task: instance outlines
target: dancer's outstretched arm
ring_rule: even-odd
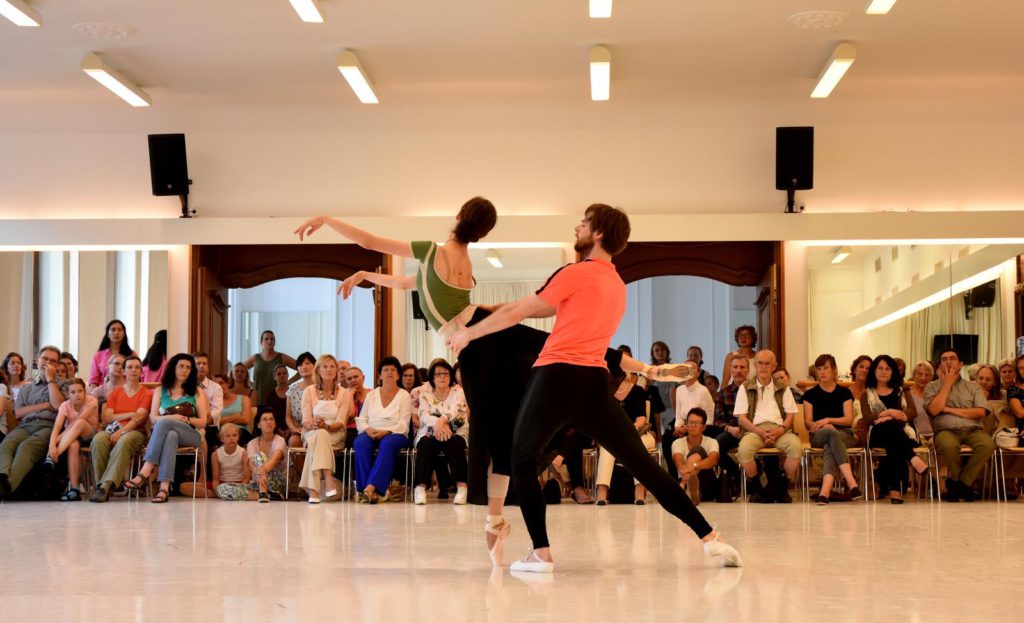
[[[343,236],[365,249],[398,256],[410,258],[414,257],[410,242],[380,237],[348,224],[336,218],[329,216],[317,216],[308,220],[293,232],[303,241],[306,236],[310,236],[326,224]]]
[[[394,275],[365,271],[358,271],[344,281],[338,288],[338,292],[344,299],[348,299],[355,287],[365,280],[380,286],[394,289],[403,290],[411,289],[415,288],[415,275]]]
[[[524,298],[502,305],[494,312],[478,323],[461,329],[448,338],[447,345],[453,351],[456,356],[473,340],[502,330],[513,326],[526,318],[550,317],[556,313],[556,307],[550,305],[535,294]]]

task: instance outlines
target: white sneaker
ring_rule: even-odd
[[[703,545],[704,553],[724,567],[743,567],[742,561],[737,550],[729,545],[719,541],[717,536],[713,541],[705,542]]]
[[[321,503],[321,499],[319,497],[315,497],[311,495],[308,499],[308,503],[312,505],[316,505]]]
[[[553,573],[555,563],[544,561],[536,555],[535,550],[531,550],[523,559],[513,562],[510,566],[510,571],[515,572],[546,573]]]
[[[467,487],[458,487],[456,494],[453,500],[453,504],[458,505],[463,505],[467,504],[468,496],[468,491]]]
[[[416,486],[414,490],[414,505],[426,505],[426,488],[423,486]]]

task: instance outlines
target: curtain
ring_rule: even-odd
[[[902,327],[903,354],[910,370],[916,362],[924,360],[932,361],[933,336],[943,334],[975,334],[979,336],[978,351],[978,362],[996,364],[1002,359],[1012,354],[1005,344],[1003,321],[1003,302],[998,297],[993,307],[972,309],[970,319],[966,319],[963,295],[957,295],[900,320]],[[998,279],[995,291],[1001,292]]]
[[[442,357],[451,362],[455,361],[453,354],[445,346],[442,339],[424,321],[413,318],[410,311],[406,319],[407,341],[407,362],[411,362],[421,367],[427,367],[434,358]],[[475,304],[490,305],[513,301],[531,295],[545,283],[542,281],[521,281],[517,282],[479,282],[471,294],[471,301]],[[550,332],[554,325],[555,317],[538,319],[525,319],[522,324]],[[407,308],[412,309],[411,292],[405,292]]]

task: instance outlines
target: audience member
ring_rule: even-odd
[[[418,367],[412,363],[406,363],[401,367],[400,376],[401,380],[400,385],[403,389],[410,393],[422,384],[419,375]]]
[[[734,412],[736,396],[748,378],[748,361],[743,356],[731,359],[729,383],[722,388],[716,401],[715,414],[715,422],[716,440],[720,448],[719,467],[725,472],[722,482],[726,483],[727,487],[723,486],[718,499],[719,503],[733,502],[733,497],[739,493],[740,477],[739,468],[729,453],[737,448],[743,431]]]
[[[69,488],[59,500],[63,501],[77,501],[81,499],[81,463],[79,455],[81,445],[90,441],[95,434],[99,425],[97,400],[86,393],[86,384],[82,379],[76,378],[68,382],[69,398],[61,404],[51,433],[48,452],[44,465],[53,470],[61,454],[69,450],[68,459]]]
[[[215,497],[231,501],[243,501],[249,499],[250,494],[256,497],[247,484],[251,481],[251,470],[246,451],[239,443],[239,427],[232,423],[227,422],[222,424],[218,431],[221,444],[211,455],[212,491]],[[186,483],[183,487],[183,494],[192,495]],[[205,488],[205,482],[199,485]]]
[[[740,356],[747,360],[748,364],[748,380],[752,380],[756,374],[756,367],[754,363],[754,358],[756,353],[757,337],[756,329],[750,325],[744,325],[737,328],[734,333],[734,339],[737,346],[737,350],[731,352],[726,355],[722,374],[722,378],[728,378],[731,368],[731,361],[733,357]]]
[[[671,429],[675,420],[675,404],[677,383],[673,381],[650,381],[649,387],[656,391],[666,410],[656,417],[652,412],[652,428],[657,440],[661,440],[661,431]],[[652,345],[650,353],[652,365],[659,365],[671,362],[671,354],[668,345],[662,341],[655,341]]]
[[[720,388],[720,380],[717,376],[708,374],[710,375],[705,375],[705,386],[711,394],[713,401],[717,401]]]
[[[352,396],[339,384],[338,365],[333,356],[326,354],[320,356],[314,367],[312,384],[304,391],[302,403],[303,438],[307,451],[299,486],[307,491],[309,504],[318,504],[321,500],[321,491],[326,498],[336,497],[338,491],[333,474],[336,468],[334,452],[344,449],[345,428],[352,411]]]
[[[224,390],[221,382],[216,378],[210,378],[209,363],[209,358],[206,352],[196,352],[191,355],[195,363],[197,375],[197,387],[206,395],[209,407],[209,415],[204,435],[207,450],[211,450],[219,445],[219,429],[225,404],[224,399]],[[210,456],[209,451],[206,456]]]
[[[848,388],[853,396],[854,416],[854,433],[857,447],[865,447],[867,440],[868,427],[863,418],[863,414],[861,410],[861,399],[866,389],[867,378],[871,365],[872,359],[866,355],[859,355],[852,363],[850,368],[851,380]]]
[[[49,441],[59,407],[65,400],[56,383],[56,367],[59,363],[60,350],[52,346],[44,346],[40,350],[37,364],[40,372],[36,382],[22,384],[14,405],[18,426],[8,434],[0,444],[0,499],[7,497],[18,488],[33,466],[46,455]]]
[[[947,500],[954,502],[962,500],[968,502],[977,499],[972,485],[996,449],[992,438],[984,433],[981,422],[989,410],[987,399],[976,384],[961,378],[962,363],[956,349],[949,348],[941,351],[938,371],[939,379],[929,384],[925,391],[925,400],[935,434],[934,442],[936,449],[949,469],[949,477],[946,482]],[[962,444],[971,447],[971,454],[965,466],[962,462],[961,449]]]
[[[160,382],[166,366],[167,356],[167,331],[163,329],[156,332],[154,335],[153,341],[142,360],[143,368],[142,382],[147,383],[156,382]]]
[[[125,383],[112,391],[102,411],[100,429],[92,439],[90,450],[94,480],[98,484],[89,501],[100,503],[106,502],[112,491],[121,486],[134,455],[145,445],[147,424],[152,403],[152,391],[141,385],[143,370],[142,361],[136,356],[130,356],[124,361]]]
[[[398,375],[401,364],[395,357],[386,357],[378,364],[377,371],[381,386],[368,393],[360,414],[356,419],[358,435],[354,443],[356,480],[357,489],[360,493],[359,500],[373,504],[379,500],[382,490],[386,499],[396,457],[399,451],[409,445],[407,434],[411,418],[411,399],[408,392],[398,387]],[[375,448],[378,456],[373,456]]]
[[[773,375],[774,379],[790,387],[792,393],[795,401],[798,405],[803,402],[803,392],[796,387],[792,385],[792,381],[791,376],[786,368],[782,367],[778,367]]]
[[[236,363],[232,369],[232,393],[247,396],[250,400],[251,404],[255,405],[259,403],[258,395],[255,389],[251,385],[248,372],[248,368],[242,363]]]
[[[930,417],[924,401],[924,393],[927,386],[934,378],[934,368],[930,362],[922,360],[916,364],[913,370],[913,385],[908,392],[914,405],[916,415],[913,425],[918,435],[918,439],[921,444],[930,446],[934,435]]]
[[[349,449],[353,448],[354,442],[358,434],[355,420],[361,411],[366,400],[367,396],[371,389],[365,386],[365,377],[363,371],[357,367],[351,367],[346,373],[345,378],[347,387],[352,396],[353,402],[353,411],[346,430],[346,438],[345,447]]]
[[[772,377],[776,364],[775,354],[768,350],[761,350],[755,356],[756,376],[744,383],[743,390],[737,393],[734,413],[744,431],[738,446],[738,458],[748,478],[752,501],[789,503],[791,499],[788,493],[789,484],[793,479],[799,466],[802,447],[799,437],[791,432],[794,416],[799,411],[789,387],[776,381]],[[771,482],[768,492],[762,488],[755,459],[756,452],[767,446],[776,448],[786,455],[784,474],[777,482]]]
[[[459,386],[462,386],[461,367],[459,362],[456,362],[453,367],[454,373],[454,383]]]
[[[110,393],[118,387],[122,386],[125,380],[123,367],[126,357],[122,355],[115,353],[108,358],[106,362],[106,373],[102,384],[91,388],[89,394],[96,399],[101,409],[107,400]]]
[[[1007,401],[1010,414],[1015,420],[1014,426],[1024,435],[1024,355],[1016,357],[1014,362],[1015,374],[1015,383],[1007,387]],[[1024,442],[1020,445],[1024,446]]]
[[[97,351],[93,357],[90,368],[89,385],[90,390],[100,386],[108,376],[108,363],[112,355],[120,354],[122,358],[136,353],[129,346],[125,325],[119,320],[115,319],[107,323],[104,336]]]
[[[837,366],[834,356],[824,353],[815,359],[815,367],[819,383],[804,394],[804,421],[808,431],[812,448],[823,448],[823,473],[821,489],[815,499],[818,505],[828,505],[837,470],[842,476],[850,490],[850,499],[858,499],[863,496],[849,464],[847,449],[854,445],[853,422],[853,397],[850,391],[836,382]]]
[[[261,503],[269,502],[271,494],[281,497],[284,491],[285,475],[284,471],[286,446],[284,438],[276,434],[277,421],[272,416],[272,412],[264,410],[260,415],[258,423],[259,436],[251,440],[246,449],[252,475],[251,490]]]
[[[72,353],[66,351],[61,353],[60,361],[68,368],[69,378],[74,378],[78,376],[78,361]]]
[[[8,387],[9,380],[8,379],[6,369],[0,368],[0,443],[8,432],[16,426],[16,421],[13,415],[13,400],[11,399]]]
[[[987,399],[989,412],[982,421],[983,429],[985,433],[991,436],[1004,420],[1013,420],[1009,413],[1006,394],[1001,387],[999,379],[999,373],[995,366],[988,364],[983,364],[979,367],[976,377],[976,382]]]
[[[252,437],[252,416],[255,408],[248,395],[236,394],[225,375],[218,373],[212,378],[218,384],[221,391],[220,399],[223,405],[220,411],[217,425],[211,425],[207,427],[206,438],[208,448],[213,448],[219,445],[220,435],[220,429],[226,424],[231,424],[238,427],[239,443],[246,444]]]
[[[23,387],[29,383],[27,376],[24,360],[20,354],[13,352],[9,352],[0,365],[7,374],[7,383],[8,391],[12,400],[16,400],[21,389]]]
[[[158,469],[159,490],[150,502],[163,504],[168,501],[173,480],[178,449],[182,447],[201,447],[203,440],[202,432],[209,418],[209,404],[205,393],[198,388],[196,364],[191,354],[179,353],[169,359],[159,390],[154,393],[150,409],[150,420],[153,426],[152,435],[148,444],[142,468],[137,476],[124,485],[129,489],[140,489]]]
[[[442,359],[434,362],[428,370],[428,383],[421,393],[418,415],[419,426],[413,445],[417,450],[414,504],[426,504],[426,490],[430,487],[436,456],[443,451],[452,477],[456,482],[457,490],[453,503],[459,505],[466,504],[468,495],[467,482],[468,407],[462,388],[452,385],[453,367],[446,361]]]
[[[1016,384],[1016,377],[1015,362],[1014,358],[1010,357],[999,362],[998,367],[1001,388],[1005,391]]]
[[[698,382],[702,385],[706,386],[706,372],[702,367],[704,363],[703,358],[703,350],[698,346],[694,345],[687,348],[687,359],[695,364],[697,369]]]
[[[671,457],[679,476],[680,484],[687,492],[696,507],[702,501],[709,501],[717,499],[720,487],[714,469],[719,461],[720,453],[717,441],[703,434],[708,420],[707,412],[700,407],[693,407],[687,413],[685,421],[687,434],[675,440],[671,448]]]
[[[976,362],[967,366],[966,370],[969,381],[977,383],[977,373],[981,366],[982,365]]]
[[[263,404],[267,393],[275,386],[274,371],[277,366],[282,364],[292,369],[296,369],[296,362],[291,356],[275,351],[276,337],[272,330],[264,330],[260,336],[261,351],[249,357],[244,363],[246,370],[253,368],[253,383],[256,394],[256,400],[253,404]]]
[[[664,407],[660,404],[660,395],[656,392],[648,393],[640,387],[634,375],[627,376],[621,373],[610,376],[610,383],[614,391],[614,396],[633,425],[647,450],[651,452],[657,447],[647,414],[647,400],[649,395],[655,403],[651,403],[651,411],[664,411]],[[595,481],[597,489],[597,505],[606,505],[615,464],[615,457],[604,448],[599,446]],[[645,502],[646,489],[634,478],[634,503],[641,504]]]
[[[311,353],[303,351],[296,360],[299,379],[290,385],[286,397],[286,405],[288,436],[287,435],[288,445],[292,447],[302,447],[302,396],[306,388],[313,384],[313,373],[315,365],[315,359]]]
[[[905,379],[907,378],[906,371],[907,366],[905,361],[901,358],[896,357],[894,360],[896,364],[897,369],[901,378]]]
[[[274,378],[277,384],[266,394],[263,405],[270,409],[274,416],[277,423],[277,434],[283,435],[287,434],[286,409],[287,411],[287,392],[289,388],[289,377],[288,368],[282,364],[277,366],[274,370]]]
[[[887,355],[879,355],[872,362],[866,384],[866,389],[861,399],[861,409],[865,422],[870,426],[869,447],[885,449],[885,455],[880,458],[876,479],[878,483],[880,496],[889,495],[892,504],[903,504],[902,492],[907,489],[908,463],[920,474],[924,474],[929,466],[922,459],[916,456],[913,424],[917,416],[915,402],[907,400],[903,392],[903,377],[899,375],[895,360]],[[909,425],[911,432],[905,430]]]
[[[671,457],[674,440],[687,435],[686,415],[694,408],[701,408],[706,413],[714,413],[714,402],[709,391],[697,381],[697,377],[693,376],[675,388],[676,401],[674,406],[675,420],[667,423],[662,438],[662,451],[665,456]],[[674,478],[678,478],[673,461],[667,461],[669,472]],[[694,367],[699,363],[695,361],[689,359],[686,363]]]

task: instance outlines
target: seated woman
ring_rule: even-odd
[[[302,447],[302,401],[303,393],[313,382],[313,372],[316,361],[310,352],[304,352],[296,358],[297,368],[300,379],[290,385],[286,397],[286,421],[288,434],[286,438],[290,447]]]
[[[119,354],[112,354],[107,361],[106,373],[103,384],[92,388],[89,394],[98,400],[99,408],[102,410],[108,398],[113,391],[119,387],[123,386],[125,381],[124,372],[124,363],[127,357]]]
[[[468,495],[466,450],[468,442],[468,409],[463,391],[459,386],[452,387],[453,367],[444,359],[433,362],[428,371],[428,385],[421,390],[418,414],[419,425],[414,444],[417,450],[416,467],[416,485],[414,491],[414,504],[426,504],[426,491],[430,484],[436,458],[439,452],[443,451],[452,476],[456,482],[457,490],[453,503],[459,505],[466,504]]]
[[[377,371],[381,386],[369,392],[360,414],[356,419],[357,428],[359,433],[354,443],[356,482],[360,502],[375,504],[380,500],[380,491],[384,491],[384,499],[387,500],[387,489],[391,481],[395,460],[399,451],[409,445],[408,433],[411,417],[411,396],[398,386],[399,372],[401,365],[397,358],[389,356],[384,358],[378,365]]]
[[[302,403],[303,438],[307,451],[299,486],[307,491],[309,504],[320,504],[322,490],[324,497],[330,498],[339,494],[333,474],[336,466],[334,452],[344,449],[346,435],[345,428],[352,409],[352,395],[340,386],[338,364],[333,356],[325,354],[317,360],[313,373],[313,383],[304,391]]]
[[[999,426],[1004,425],[1005,420],[1012,420],[1008,408],[1006,392],[1002,389],[998,370],[991,364],[982,364],[979,368],[977,373],[976,382],[985,395],[990,411],[982,420],[984,432],[991,436]]]
[[[69,488],[59,500],[64,501],[77,501],[81,499],[81,486],[80,482],[81,464],[79,457],[81,442],[88,442],[95,434],[99,425],[98,403],[96,399],[86,393],[86,385],[83,379],[75,378],[69,382],[69,399],[61,404],[51,433],[48,453],[44,463],[50,468],[54,467],[61,454],[70,450],[68,460]]]
[[[275,385],[265,394],[263,405],[271,410],[277,423],[276,428],[277,434],[282,435],[287,435],[288,427],[286,420],[287,402],[287,393],[289,389],[289,375],[288,368],[282,364],[275,367],[274,372]]]
[[[625,374],[610,375],[610,383],[615,397],[632,422],[648,451],[654,450],[656,443],[647,418],[647,392],[633,379],[627,379]],[[595,481],[597,488],[597,505],[603,506],[607,504],[609,489],[616,459],[604,447],[599,447]],[[639,505],[644,503],[646,496],[646,489],[634,478],[634,503]],[[653,396],[660,396],[656,392]]]
[[[828,505],[837,470],[842,476],[850,490],[850,498],[855,500],[863,496],[852,471],[846,450],[854,445],[855,437],[852,428],[854,415],[853,396],[849,389],[836,384],[837,367],[835,359],[830,353],[818,356],[814,365],[819,383],[803,394],[804,422],[809,434],[812,447],[823,449],[823,474],[821,487],[815,499],[818,505]]]
[[[150,411],[150,420],[153,425],[152,433],[144,458],[144,463],[138,475],[124,484],[127,489],[140,489],[158,469],[159,490],[150,502],[167,503],[173,479],[178,447],[201,447],[209,410],[208,400],[204,391],[198,391],[197,373],[194,360],[190,354],[180,353],[175,355],[168,361],[159,392],[155,390]]]
[[[934,380],[934,368],[930,362],[923,360],[915,365],[912,378],[914,385],[908,390],[909,399],[913,401],[916,415],[913,425],[918,435],[918,441],[923,445],[930,446],[934,435],[929,414],[924,403],[924,391],[928,384]]]
[[[245,365],[241,363],[236,363],[232,370],[232,392],[249,398],[252,405],[258,405],[259,401],[257,393],[250,382],[248,370]]]
[[[152,402],[152,391],[141,385],[142,363],[138,356],[129,356],[125,361],[125,384],[111,392],[101,413],[99,430],[89,446],[96,488],[89,501],[100,503],[107,502],[112,491],[121,486],[134,455],[145,445],[149,412]]]
[[[400,370],[400,386],[405,390],[411,394],[413,390],[421,385],[418,367],[412,363],[405,363]],[[451,384],[455,385],[454,377]]]
[[[918,444],[905,430],[908,425],[912,428],[917,415],[914,400],[907,400],[902,390],[903,380],[899,374],[896,362],[889,355],[879,355],[872,361],[866,381],[866,389],[860,400],[864,420],[869,425],[868,448],[884,448],[885,456],[880,459],[877,475],[880,496],[888,493],[892,504],[903,504],[902,492],[907,488],[908,471],[906,466],[908,461],[918,474],[924,474],[928,468],[928,464],[915,454],[914,449]]]
[[[259,502],[266,503],[270,501],[272,494],[282,498],[284,492],[285,474],[284,474],[286,443],[283,437],[276,433],[277,422],[272,412],[264,410],[260,415],[258,423],[259,436],[251,440],[246,449],[252,475],[251,492],[255,493]]]
[[[120,354],[123,362],[123,358],[136,353],[129,346],[126,328],[120,320],[115,319],[108,322],[98,350],[93,357],[90,365],[89,386],[90,391],[100,386],[108,376],[108,367],[110,358],[116,354]]]
[[[222,387],[223,397],[223,407],[221,412],[219,424],[222,428],[225,424],[233,424],[239,428],[239,443],[246,444],[254,436],[250,431],[252,424],[252,410],[253,404],[247,395],[234,393],[234,388],[225,374],[217,373],[212,378]]]

